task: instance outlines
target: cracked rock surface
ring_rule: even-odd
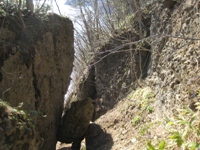
[[[25,19],[26,28],[24,29],[21,25],[20,19],[13,16],[9,16],[4,19],[0,17],[0,23],[2,24],[0,40],[0,94],[0,98],[9,103],[13,107],[17,107],[19,103],[23,102],[22,110],[34,110],[39,112],[46,117],[45,118],[37,119],[36,125],[38,129],[40,136],[44,139],[44,143],[42,149],[54,150],[56,143],[56,136],[59,119],[61,116],[63,109],[63,102],[66,91],[70,81],[70,76],[72,69],[74,56],[73,37],[73,26],[71,21],[67,18],[63,18],[57,15],[53,14],[43,20],[37,16]]]

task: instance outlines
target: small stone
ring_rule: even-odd
[[[123,131],[122,132],[123,135],[127,133],[127,130],[125,130]]]
[[[135,143],[137,141],[136,138],[134,138],[130,140],[132,141],[130,142]]]
[[[192,0],[187,0],[183,7],[184,10],[187,11],[191,10],[193,7]]]
[[[117,119],[116,119],[114,120],[114,124],[116,124],[120,121]]]

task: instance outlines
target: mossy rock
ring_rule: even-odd
[[[0,149],[5,150],[15,149],[26,150],[34,150],[39,149],[42,145],[42,140],[36,130],[34,125],[31,121],[31,119],[27,117],[28,115],[22,110],[17,109],[13,108],[7,103],[0,99]]]

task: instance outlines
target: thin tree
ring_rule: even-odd
[[[26,6],[28,10],[28,12],[29,10],[32,17],[34,11],[34,7],[33,0],[26,0]]]

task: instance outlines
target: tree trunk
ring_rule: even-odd
[[[33,14],[34,8],[33,0],[26,0],[26,5],[27,9],[31,12],[31,16]]]

